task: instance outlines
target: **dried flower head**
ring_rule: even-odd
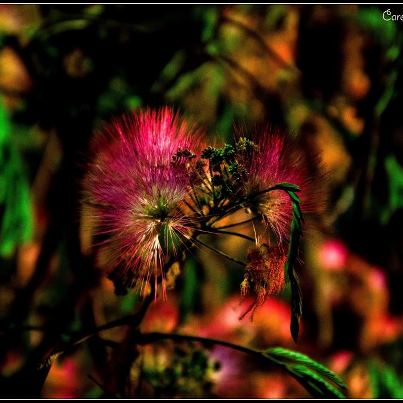
[[[108,250],[108,269],[113,271],[113,277],[124,287],[135,287],[145,294],[150,285],[151,276],[155,281],[155,293],[157,289],[157,278],[161,278],[165,294],[164,267],[178,252],[178,246],[192,235],[192,217],[185,213],[185,202],[189,193],[189,172],[195,153],[201,150],[201,134],[167,108],[156,111],[147,110],[122,117],[114,121],[95,137],[93,148],[94,156],[90,164],[88,174],[84,182],[84,201],[95,209],[91,216],[95,219],[95,236],[99,239],[97,244]]]
[[[258,244],[250,249],[247,256],[247,261],[244,278],[241,284],[241,295],[246,296],[251,290],[255,297],[255,301],[242,316],[243,317],[252,310],[252,312],[259,306],[263,304],[269,296],[279,294],[283,289],[285,285],[285,278],[284,265],[286,261],[286,257],[279,247],[269,247],[266,243],[260,244]]]

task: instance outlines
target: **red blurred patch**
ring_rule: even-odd
[[[179,315],[178,308],[171,296],[166,301],[158,300],[154,301],[149,308],[145,317],[141,325],[141,330],[144,332],[151,332],[155,331],[160,332],[172,332],[176,327],[178,323],[179,319]]]
[[[52,366],[45,384],[42,397],[47,398],[77,398],[82,397],[81,385],[82,369],[77,364],[75,359],[70,357],[63,360],[56,360]]]
[[[287,302],[274,297],[270,297],[257,309],[252,317],[245,318],[241,320],[240,318],[245,311],[245,307],[249,306],[254,302],[253,298],[241,298],[238,294],[228,299],[224,305],[210,316],[197,323],[188,324],[182,331],[186,333],[197,334],[202,336],[226,340],[242,344],[249,344],[252,342],[258,346],[265,346],[277,344],[286,345],[290,344],[292,340],[290,334],[290,308]]]
[[[353,353],[349,351],[344,350],[336,352],[330,359],[329,366],[330,369],[339,374],[344,372],[347,368],[353,358]]]

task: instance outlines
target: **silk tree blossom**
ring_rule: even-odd
[[[279,132],[273,132],[266,129],[252,136],[255,146],[244,156],[240,153],[243,165],[247,172],[244,188],[245,195],[249,198],[249,206],[254,213],[258,215],[269,230],[276,243],[283,245],[288,239],[292,217],[292,205],[289,195],[281,189],[264,192],[272,187],[281,183],[290,183],[300,188],[301,207],[304,212],[310,211],[315,201],[315,192],[311,192],[311,198],[308,197],[307,191],[311,186],[311,179],[308,174],[304,159],[292,142]]]
[[[202,142],[200,132],[188,124],[167,107],[156,111],[146,110],[116,119],[95,136],[93,144],[93,158],[89,166],[88,174],[84,182],[84,202],[93,207],[92,215],[95,220],[95,235],[98,240],[97,245],[107,249],[108,261],[107,266],[123,287],[134,287],[144,294],[150,286],[150,280],[154,277],[156,293],[158,278],[162,283],[163,296],[165,293],[165,266],[172,257],[178,254],[180,245],[191,237],[193,216],[187,210],[190,187],[190,167],[193,163],[194,153],[200,151]]]
[[[315,197],[301,153],[281,133],[264,130],[251,136],[238,136],[235,145],[226,144],[222,147],[204,146],[199,132],[173,113],[169,108],[156,111],[149,110],[122,117],[106,127],[95,139],[93,147],[94,153],[84,185],[86,204],[92,206],[91,216],[95,223],[96,242],[106,254],[110,276],[120,288],[134,287],[144,295],[149,293],[153,277],[155,294],[161,282],[164,297],[167,285],[165,274],[170,266],[185,256],[192,247],[207,248],[245,269],[245,276],[241,288],[242,295],[253,294],[255,301],[245,313],[253,312],[271,295],[281,293],[287,277],[292,287],[293,321],[293,336],[298,334],[298,322],[302,308],[297,277],[294,268],[302,229],[303,213],[311,208]],[[246,262],[240,261],[208,244],[202,236],[208,234],[216,236],[229,235],[246,239],[254,244],[247,254]],[[245,221],[254,229],[255,238],[227,229],[241,224],[220,225],[220,220],[243,208],[253,215]]]
[[[274,132],[267,130],[257,131],[251,136],[238,133],[235,145],[227,144],[219,148],[210,146],[204,149],[201,156],[208,166],[207,173],[203,182],[202,194],[207,194],[207,215],[212,219],[207,223],[214,228],[215,234],[227,234],[233,236],[239,236],[255,243],[256,247],[249,252],[246,264],[228,256],[224,256],[245,268],[245,277],[241,287],[242,294],[252,291],[256,298],[255,305],[250,307],[249,312],[263,303],[268,296],[280,292],[284,286],[286,274],[292,288],[293,310],[293,334],[297,337],[300,315],[302,307],[297,277],[294,268],[298,253],[298,243],[302,233],[303,213],[311,210],[315,206],[318,192],[314,190],[302,152],[287,138],[279,132]],[[251,214],[250,218],[241,222],[220,226],[219,221],[240,209],[244,209]],[[254,238],[225,229],[250,222],[253,228]],[[263,225],[257,226],[259,220]]]
[[[311,211],[317,207],[319,192],[315,189],[313,178],[308,175],[308,167],[304,155],[294,142],[281,133],[266,129],[257,131],[251,136],[238,132],[235,145],[226,144],[221,148],[209,147],[203,151],[202,158],[208,160],[211,179],[212,198],[210,211],[214,212],[222,206],[226,206],[230,213],[244,207],[251,214],[251,218],[240,223],[216,228],[220,230],[249,222],[253,229],[255,238],[248,238],[256,243],[256,247],[249,251],[245,268],[245,276],[240,290],[244,295],[250,291],[256,296],[256,301],[245,314],[262,304],[269,295],[277,294],[283,289],[286,276],[292,286],[294,318],[293,323],[294,334],[297,338],[299,319],[302,307],[297,277],[294,268],[298,253],[298,242],[302,233],[303,213]],[[256,226],[259,220],[263,225]],[[213,218],[213,223],[219,221]]]
[[[299,322],[302,312],[302,300],[295,265],[298,255],[298,243],[302,233],[303,214],[317,210],[324,200],[314,177],[309,174],[307,162],[297,144],[280,132],[267,130],[256,131],[250,138],[239,136],[237,147],[238,160],[244,169],[243,182],[241,188],[246,201],[244,205],[263,223],[264,231],[257,235],[255,248],[250,250],[248,254],[244,280],[241,285],[241,291],[244,295],[251,290],[255,296],[255,301],[244,315],[262,305],[268,296],[278,294],[284,288],[286,277],[291,286],[292,296],[292,313],[291,331],[295,340],[298,336]],[[320,162],[315,158],[315,165]],[[258,241],[260,236],[264,243]]]

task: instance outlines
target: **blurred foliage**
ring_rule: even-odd
[[[369,363],[369,369],[373,394],[374,398],[391,399],[398,399],[402,397],[403,391],[403,386],[401,381],[398,375],[394,369],[387,365],[383,365],[374,361]]]
[[[4,258],[12,255],[17,245],[29,241],[32,235],[32,217],[29,186],[27,178],[19,152],[14,143],[13,145],[12,127],[9,120],[7,112],[1,102],[0,105],[0,213],[0,220],[1,224],[0,235],[1,242],[0,247],[0,256]]]
[[[51,348],[122,315],[132,315],[142,303],[137,295],[116,296],[111,281],[98,269],[103,257],[93,255],[80,208],[81,184],[86,168],[88,145],[94,132],[106,119],[140,107],[173,106],[223,144],[232,139],[234,125],[253,129],[264,124],[290,132],[310,164],[310,171],[324,178],[318,192],[327,196],[319,216],[307,215],[303,257],[296,259],[304,303],[299,350],[324,363],[346,379],[348,397],[403,398],[402,348],[403,296],[400,290],[403,279],[403,130],[401,108],[403,97],[402,23],[382,19],[386,6],[370,5],[37,5],[0,5],[0,311],[1,367],[0,388],[2,396],[37,395],[41,380],[33,376],[33,368]],[[163,352],[130,345],[133,336],[127,328],[115,328],[69,350],[51,367],[42,391],[42,397],[152,396],[154,392],[162,396],[279,397],[307,397],[306,392],[283,373],[279,374],[243,358],[199,347],[193,353],[183,354],[183,346]],[[182,266],[171,269],[168,301],[152,303],[142,326],[152,331],[186,331],[262,348],[275,344],[294,349],[288,330],[288,290],[256,311],[253,322],[239,320],[239,306],[246,302],[238,295],[242,272],[213,255],[197,253]],[[139,392],[126,386],[142,361],[146,362],[143,389]],[[237,258],[244,246],[230,238],[224,238],[218,246]],[[304,371],[315,388],[322,382]],[[392,13],[403,14],[402,7],[393,4]]]
[[[171,398],[180,397],[184,398],[188,397],[193,398],[197,398],[211,395],[212,379],[212,375],[219,367],[219,363],[210,360],[203,350],[199,350],[195,348],[191,348],[175,347],[173,354],[173,359],[169,366],[164,368],[159,368],[155,366],[148,368],[146,367],[142,376],[143,382],[148,382],[153,386],[154,392],[153,396],[157,398]]]

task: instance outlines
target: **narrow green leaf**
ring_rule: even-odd
[[[304,364],[308,367],[312,368],[320,374],[325,376],[341,388],[343,389],[347,389],[347,387],[343,380],[340,377],[323,365],[304,354],[291,350],[280,347],[276,347],[266,350],[267,354],[273,355],[276,357],[292,361],[302,364]]]
[[[315,385],[322,392],[324,397],[330,398],[334,397],[343,399],[345,396],[342,392],[330,383],[324,378],[319,374],[315,372],[303,365],[299,364],[293,364],[289,366],[290,371],[299,377],[303,383],[305,382],[309,382]]]
[[[291,183],[285,182],[283,182],[276,185],[276,188],[281,189],[287,191],[295,192],[300,191],[300,187],[297,185]]]
[[[297,341],[299,333],[299,324],[302,313],[302,295],[297,274],[294,268],[297,256],[300,236],[301,236],[301,221],[294,213],[291,225],[291,233],[289,246],[287,260],[285,266],[286,273],[291,287],[291,322],[290,326],[291,334],[295,342]]]
[[[292,200],[298,204],[300,203],[300,199],[298,195],[293,191],[288,191],[288,193]],[[296,206],[299,207],[299,205]],[[295,206],[295,203],[294,204]]]

